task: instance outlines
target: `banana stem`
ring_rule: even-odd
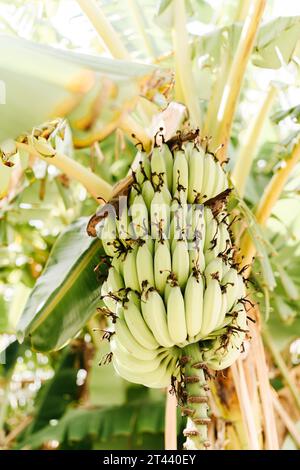
[[[210,421],[208,414],[209,409],[207,392],[208,388],[205,373],[205,365],[202,361],[202,355],[198,343],[188,345],[184,348],[183,357],[185,370],[184,374],[185,380],[185,387],[184,404],[181,409],[184,415],[188,416],[187,423],[184,433],[187,439],[184,447],[188,450],[202,450],[207,449],[210,445],[208,438],[208,425]]]
[[[240,196],[243,197],[245,192],[246,184],[256,152],[258,143],[263,129],[263,127],[276,94],[276,88],[271,85],[259,111],[255,116],[249,128],[244,142],[239,151],[233,172],[232,173],[232,179]]]
[[[124,46],[122,41],[118,34],[114,29],[110,23],[105,16],[98,3],[94,0],[76,0],[82,11],[87,17],[90,21],[99,35],[108,51],[111,53],[112,57],[128,60],[130,58],[128,52]]]
[[[214,144],[217,146],[223,143],[224,147],[222,154],[226,154],[227,148],[236,107],[249,58],[252,50],[256,35],[265,6],[265,0],[253,0],[249,5],[248,13],[242,30],[240,39],[224,89],[217,116],[217,126]]]
[[[201,126],[201,118],[199,102],[197,100],[197,94],[195,82],[192,69],[192,64],[190,54],[190,49],[186,24],[186,14],[184,0],[175,0],[174,5],[173,41],[175,54],[175,61],[176,79],[179,79],[179,96],[177,95],[177,100],[182,92],[183,95],[185,104],[186,104],[190,114],[190,119],[193,126]]]
[[[90,171],[74,160],[63,154],[58,153],[52,157],[45,157],[38,152],[30,145],[23,143],[16,142],[17,149],[22,149],[28,152],[32,156],[40,158],[48,163],[53,165],[58,168],[70,178],[79,181],[96,200],[100,203],[99,197],[100,197],[107,201],[112,197],[112,186],[101,178]]]

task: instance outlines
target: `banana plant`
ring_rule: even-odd
[[[3,238],[25,246],[27,218],[23,216],[23,228],[13,212],[22,207],[31,211],[27,220],[36,222],[31,231],[40,247],[49,235],[47,216],[57,224],[61,235],[48,241],[49,257],[32,262],[30,293],[24,308],[10,327],[21,342],[26,337],[35,351],[58,351],[96,321],[109,339],[115,372],[127,380],[151,387],[167,388],[165,432],[165,447],[171,449],[177,448],[176,417],[176,400],[169,397],[172,391],[187,418],[184,431],[186,448],[277,449],[282,445],[276,431],[276,412],[297,446],[300,437],[279,403],[280,390],[270,383],[265,348],[271,353],[283,385],[291,391],[294,406],[300,408],[299,395],[292,375],[281,354],[293,338],[287,328],[285,343],[277,341],[276,333],[282,329],[281,317],[297,324],[298,285],[284,263],[284,246],[274,239],[278,228],[278,208],[298,166],[299,151],[296,102],[282,110],[279,104],[288,98],[287,74],[290,86],[298,67],[299,17],[281,17],[264,22],[271,7],[264,1],[238,2],[234,10],[225,5],[228,23],[205,2],[149,1],[145,7],[135,0],[121,6],[116,21],[110,1],[77,0],[73,10],[85,16],[101,43],[96,45],[98,56],[57,49],[28,40],[2,35],[0,39],[10,53],[0,58],[0,78],[8,84],[7,97],[14,96],[1,110],[5,124],[1,130],[1,218]],[[75,441],[100,430],[106,413],[101,410],[92,430],[84,430],[90,414],[78,409]],[[119,213],[115,227],[105,211],[129,193],[125,212],[130,209],[129,230],[122,234],[124,219]],[[183,202],[191,204],[189,216],[198,236],[185,240],[178,222]],[[211,424],[207,393],[208,371],[226,368],[226,381],[219,375],[211,384],[211,401],[217,417]],[[54,438],[63,442],[74,419],[70,410],[63,418]],[[12,284],[18,267],[4,243],[3,251],[9,268],[3,279]],[[299,227],[290,235],[283,220],[281,229],[293,254],[293,237],[299,239]],[[38,447],[53,434],[48,427],[34,436],[34,447]],[[144,240],[145,220],[154,240]],[[271,124],[268,113],[276,106],[277,112]],[[260,81],[268,82],[265,91],[258,90]],[[291,196],[297,206],[297,194],[292,185]],[[205,33],[205,23],[213,23],[213,29]],[[20,97],[19,77],[25,84]],[[174,241],[164,238],[168,228]],[[41,218],[45,233],[38,233]],[[166,218],[165,206],[174,211]],[[248,107],[253,114],[248,127]],[[33,210],[44,211],[35,218]],[[96,308],[103,314],[98,322]],[[159,223],[168,220],[170,228]],[[221,427],[227,438],[219,436]],[[188,253],[187,242],[194,246]],[[28,259],[32,253],[24,248]]]

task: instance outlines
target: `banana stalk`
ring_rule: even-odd
[[[207,449],[210,445],[208,437],[208,425],[211,420],[208,413],[209,409],[207,392],[208,388],[207,383],[205,365],[198,343],[194,343],[184,347],[182,361],[185,361],[184,372],[185,389],[184,398],[184,403],[182,407],[183,414],[187,416],[187,424],[184,433],[186,438],[185,447],[188,450],[199,450]]]

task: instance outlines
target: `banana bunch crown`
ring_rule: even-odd
[[[130,381],[152,387],[163,387],[170,384],[171,377],[180,378],[180,358],[185,347],[193,343],[198,343],[207,367],[217,370],[227,367],[233,363],[240,353],[247,330],[244,281],[233,260],[234,250],[228,215],[225,208],[225,196],[229,193],[227,177],[216,157],[196,140],[181,143],[172,149],[166,144],[155,146],[150,154],[138,152],[132,170],[132,182],[128,195],[119,198],[118,204],[107,204],[104,217],[97,227],[98,235],[102,240],[105,251],[111,262],[107,279],[102,286],[101,297],[112,318],[110,342],[114,367],[121,376]]]

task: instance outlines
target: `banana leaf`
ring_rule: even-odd
[[[82,218],[69,226],[58,238],[53,247],[43,273],[38,279],[29,297],[17,327],[17,334],[20,341],[29,334],[33,349],[41,351],[47,351],[60,349],[72,338],[77,334],[95,312],[97,306],[100,302],[100,281],[94,270],[104,253],[101,245],[101,241],[97,239],[92,239],[87,236],[85,229],[87,222],[87,218]]]
[[[12,138],[53,116],[61,116],[61,109],[73,109],[80,105],[81,97],[89,90],[97,89],[108,80],[112,81],[119,92],[114,94],[113,104],[109,101],[109,105],[115,108],[122,107],[124,101],[138,95],[139,91],[137,79],[152,73],[157,67],[130,61],[118,60],[64,50],[14,37],[0,35],[0,47],[5,53],[0,55],[0,82],[5,91],[5,101],[0,107],[0,140]],[[0,97],[1,104],[4,97]]]
[[[290,17],[280,17],[265,23],[260,26],[253,50],[252,59],[253,64],[259,67],[266,68],[276,69],[282,66],[278,52],[281,56],[282,60],[286,63],[290,61],[298,41],[300,30],[300,16],[292,16]],[[192,50],[195,57],[203,56],[208,53],[214,62],[219,62],[222,56],[222,50],[221,46],[224,41],[224,33],[228,35],[227,41],[232,57],[236,50],[240,37],[242,26],[240,23],[234,23],[230,25],[218,28],[205,34],[199,35],[193,42]]]

